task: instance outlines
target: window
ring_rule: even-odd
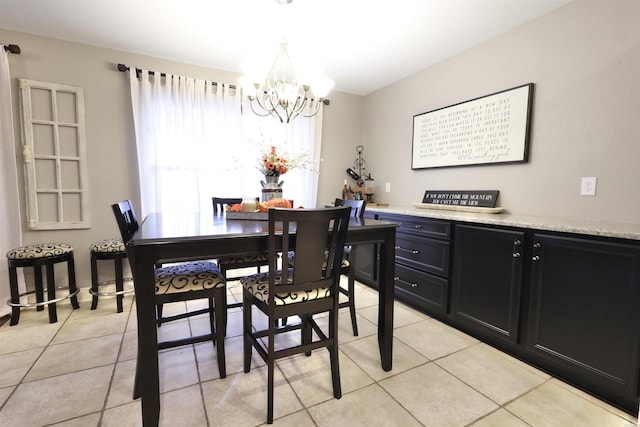
[[[21,116],[23,164],[25,173],[27,216],[27,227],[32,230],[89,228],[88,185],[86,166],[86,147],[83,88],[78,87],[30,80],[20,79]]]

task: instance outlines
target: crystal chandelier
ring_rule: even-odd
[[[327,78],[319,77],[312,82],[299,83],[287,49],[287,43],[283,36],[278,54],[266,77],[262,82],[252,81],[246,76],[241,78],[240,83],[248,98],[252,111],[259,116],[273,116],[277,118],[283,123],[288,123],[298,116],[311,117],[317,114],[323,104],[329,104],[325,97],[333,86],[333,82]],[[293,0],[275,0],[282,5],[290,4]],[[308,109],[308,104],[312,101],[315,96],[315,104]]]

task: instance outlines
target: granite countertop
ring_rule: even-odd
[[[514,227],[551,231],[583,234],[588,235],[640,240],[640,224],[632,224],[601,221],[592,221],[547,217],[528,216],[505,213],[484,213],[453,211],[439,209],[417,208],[412,205],[393,205],[385,207],[367,205],[366,209],[370,212],[411,215],[429,218]]]

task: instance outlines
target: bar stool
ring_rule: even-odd
[[[19,320],[21,307],[36,307],[38,312],[44,310],[44,305],[48,306],[50,324],[57,322],[56,303],[65,299],[69,298],[74,309],[80,308],[76,297],[79,291],[76,286],[73,252],[75,248],[70,243],[44,243],[24,246],[12,249],[6,255],[8,259],[10,289],[11,297],[6,303],[12,308],[10,326],[17,324]],[[68,273],[68,284],[69,294],[62,297],[56,298],[55,289],[54,264],[66,261]],[[35,290],[20,294],[18,288],[17,272],[17,268],[33,267],[34,271]],[[36,303],[20,303],[20,297],[33,293],[36,293]],[[44,290],[42,278],[42,266],[46,267],[47,300],[44,300]]]
[[[110,238],[95,242],[90,246],[91,262],[91,279],[92,283],[89,292],[92,296],[92,301],[91,310],[96,309],[98,304],[98,297],[103,296],[116,296],[117,304],[117,313],[123,312],[123,295],[135,291],[132,286],[124,290],[123,265],[123,259],[127,258],[126,248],[121,238]],[[98,260],[113,260],[115,268],[115,280],[111,280],[98,282]],[[106,284],[116,284],[116,290],[112,292],[100,292],[99,287]],[[132,280],[130,277],[125,280]]]

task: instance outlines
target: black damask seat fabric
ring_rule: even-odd
[[[269,271],[242,278],[243,300],[244,372],[250,372],[253,347],[267,364],[267,423],[274,423],[274,377],[275,361],[281,358],[303,353],[311,355],[312,350],[325,347],[330,352],[332,384],[335,398],[341,398],[341,389],[338,358],[338,319],[340,270],[349,219],[350,207],[337,207],[324,209],[290,209],[272,208],[268,210],[269,222],[268,255],[270,260]],[[276,335],[300,330],[299,341],[285,348],[284,342],[275,346]],[[276,255],[280,253],[294,252],[296,259],[294,266],[286,265],[278,271]],[[318,314],[328,314],[328,326],[323,330],[313,317]],[[253,306],[267,317],[266,322],[253,323]],[[289,317],[299,318],[301,322],[285,325],[280,321]],[[288,337],[287,343],[291,343],[294,337]],[[289,264],[285,256],[283,264]]]
[[[208,299],[209,307],[206,311],[209,315],[210,333],[197,336],[191,336],[158,343],[156,350],[170,348],[207,341],[212,341],[217,350],[218,366],[220,377],[226,378],[224,335],[224,327],[226,320],[225,306],[226,302],[226,283],[215,262],[200,261],[173,264],[155,269],[155,300],[157,306],[168,303],[201,299]],[[125,201],[111,205],[121,233],[124,244],[128,242],[138,228],[138,222],[130,201]],[[134,389],[134,399],[140,396],[139,390],[140,384],[145,379],[139,377],[137,370]],[[172,316],[172,319],[188,317],[194,313],[185,313],[180,315]],[[135,266],[131,265],[131,270],[135,271]],[[145,362],[138,359],[138,364]],[[132,260],[128,258],[130,265]]]
[[[36,307],[37,311],[42,311],[47,305],[49,316],[49,323],[57,323],[56,303],[65,299],[70,299],[73,309],[79,308],[77,297],[79,290],[76,286],[74,258],[74,246],[69,243],[61,243],[44,243],[28,245],[15,248],[7,252],[6,256],[8,260],[9,282],[11,297],[8,303],[12,310],[10,325],[18,325],[21,307]],[[65,261],[67,265],[68,281],[68,295],[57,298],[54,270],[54,265]],[[17,268],[28,268],[33,268],[35,290],[21,294],[18,287]],[[21,297],[35,292],[37,302],[21,302]],[[42,272],[42,266],[46,271],[46,283],[47,299],[45,299]]]
[[[126,290],[124,287],[123,262],[127,256],[125,246],[121,238],[109,238],[95,242],[90,246],[91,278],[91,287],[89,292],[92,296],[92,301],[91,310],[96,310],[100,296],[116,296],[117,313],[123,312],[123,295],[131,292],[135,289],[130,285]],[[113,261],[115,277],[114,280],[99,282],[98,275],[98,261]],[[99,286],[112,284],[115,283],[115,291],[102,291]]]

